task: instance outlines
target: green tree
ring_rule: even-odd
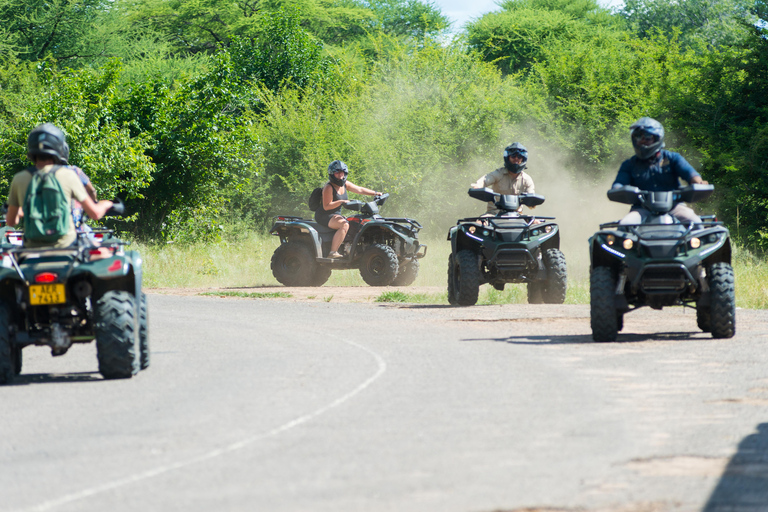
[[[615,20],[593,0],[581,0],[577,2],[569,2],[565,0],[509,0],[500,4],[504,10],[487,14],[467,26],[467,41],[470,49],[478,52],[484,60],[495,63],[505,73],[510,74],[528,70],[532,64],[543,57],[542,53],[549,45],[598,41],[607,34],[606,29],[617,25]]]
[[[668,123],[672,129],[684,134],[686,143],[701,153],[701,170],[704,177],[718,186],[717,190],[722,200],[719,207],[720,217],[727,222],[741,239],[768,251],[768,40],[765,29],[751,25],[749,37],[740,45],[701,55],[691,55],[677,67],[664,97],[669,114]]]
[[[628,22],[631,27],[642,37],[651,37],[658,32],[671,38],[680,33],[679,39],[684,48],[690,47],[702,51],[723,46],[730,46],[743,41],[749,34],[742,21],[754,23],[763,2],[752,0],[688,0],[684,1],[670,0],[626,0],[623,7],[619,12]]]

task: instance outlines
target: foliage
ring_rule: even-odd
[[[570,2],[566,0],[509,0],[502,3],[503,11],[492,12],[469,24],[467,28],[467,39],[469,47],[477,52],[487,61],[497,64],[502,71],[510,74],[528,70],[535,63],[543,58],[542,52],[553,43],[562,46],[580,41],[585,43],[598,41],[606,32],[606,28],[614,26],[616,22],[593,0],[581,0],[577,2]]]
[[[115,89],[120,66],[114,63],[101,71],[86,70],[57,72],[53,68],[44,71],[45,81],[32,101],[27,102],[25,111],[8,113],[2,126],[0,146],[4,184],[8,184],[11,177],[26,166],[26,139],[30,130],[41,123],[52,122],[64,130],[72,149],[70,162],[84,169],[103,197],[111,198],[119,194],[128,197],[139,197],[150,181],[152,165],[144,153],[148,146],[146,135],[131,137],[129,131],[109,117],[109,111],[115,100]]]
[[[692,55],[678,66],[668,91],[667,102],[670,114],[669,124],[686,135],[689,145],[695,147],[701,155],[701,166],[704,177],[717,185],[721,198],[719,213],[740,238],[764,250],[768,247],[768,41],[761,30],[753,27],[751,36],[740,46],[697,56]]]
[[[466,190],[467,185],[481,174],[490,171],[498,160],[502,137],[507,125],[524,120],[526,102],[520,89],[502,78],[491,66],[474,60],[460,48],[428,45],[420,49],[395,52],[373,69],[367,79],[368,86],[337,93],[331,99],[319,94],[299,94],[296,90],[264,97],[265,107],[258,126],[260,140],[264,140],[264,174],[273,198],[271,214],[306,214],[305,202],[311,190],[327,180],[326,167],[333,159],[341,159],[350,166],[350,181],[393,194],[386,206],[388,214],[400,213],[423,219],[427,216],[446,228],[462,207],[450,199]]]
[[[755,22],[756,18],[753,12],[759,3],[752,0],[688,0],[684,1],[668,0],[625,0],[623,8],[618,11],[628,22],[630,27],[641,37],[648,38],[658,34],[671,38],[678,34],[683,48],[694,48],[705,51],[720,47],[731,46],[741,43],[748,34],[741,21]]]

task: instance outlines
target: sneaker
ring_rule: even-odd
[[[329,253],[328,258],[336,259],[337,258],[342,258],[343,256],[337,251],[331,251],[333,252]]]

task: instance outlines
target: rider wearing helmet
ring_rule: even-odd
[[[630,133],[635,155],[622,163],[613,184],[613,188],[629,185],[648,191],[671,191],[680,188],[680,178],[689,183],[706,184],[697,171],[679,154],[664,149],[664,129],[660,122],[648,117],[643,117],[630,126]],[[679,202],[669,213],[683,223],[702,222],[691,208]],[[640,224],[651,213],[647,210],[634,205],[629,214],[621,220],[619,224]]]
[[[93,219],[99,220],[112,206],[113,202],[103,200],[96,203],[88,195],[80,179],[72,168],[67,165],[68,149],[64,133],[53,124],[45,123],[33,129],[28,136],[27,145],[27,156],[35,165],[16,174],[11,183],[8,200],[8,209],[6,215],[6,224],[11,227],[18,225],[23,219],[22,206],[34,172],[44,173],[53,172],[70,204],[67,212],[71,211],[71,203],[73,199],[79,201],[87,214]],[[69,231],[55,242],[42,242],[25,239],[24,244],[30,247],[66,247],[72,245],[77,238],[74,223],[69,214]]]
[[[329,258],[339,258],[344,257],[338,251],[349,229],[349,222],[339,213],[341,208],[348,200],[347,190],[359,194],[374,196],[382,195],[381,193],[359,186],[347,181],[349,171],[347,165],[339,160],[335,160],[328,165],[328,173],[329,181],[323,186],[322,195],[322,206],[315,211],[315,219],[318,224],[337,230],[332,240]]]
[[[504,166],[482,177],[470,187],[475,188],[490,188],[495,192],[505,195],[517,195],[526,193],[535,194],[533,178],[522,170],[526,168],[528,157],[528,151],[522,144],[516,142],[507,146],[504,150]],[[487,214],[495,214],[499,212],[492,202],[487,202]]]

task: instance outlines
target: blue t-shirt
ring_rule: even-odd
[[[651,191],[671,191],[680,188],[679,178],[681,178],[690,184],[693,178],[700,175],[680,154],[662,149],[658,158],[649,160],[642,160],[634,156],[624,161],[621,165],[613,185],[628,185],[635,186],[642,190]]]

